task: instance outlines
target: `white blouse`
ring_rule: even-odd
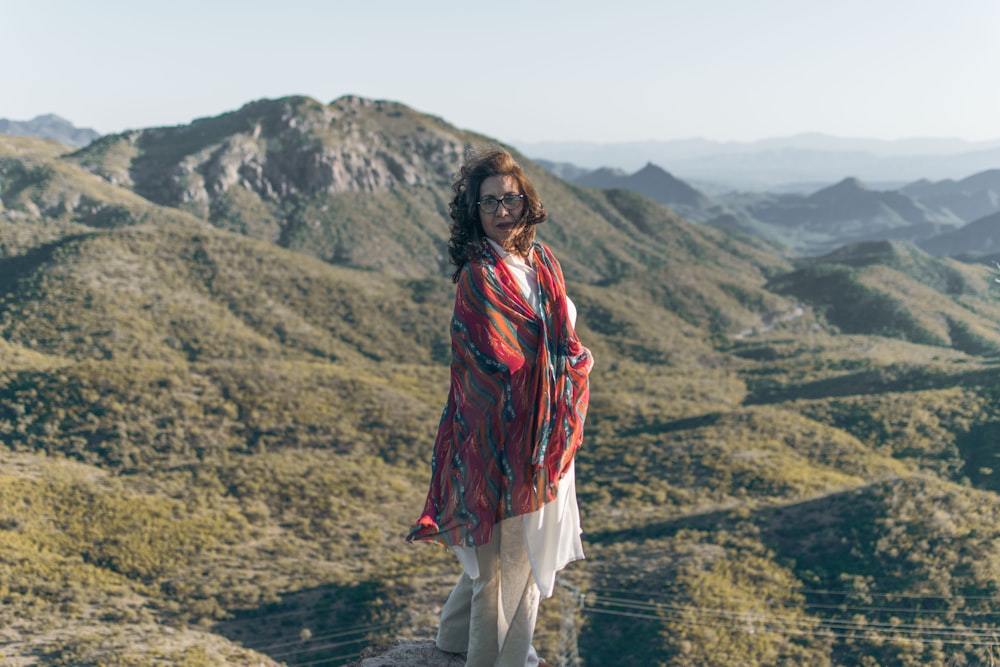
[[[531,513],[504,520],[503,524],[510,527],[510,522],[522,522],[528,554],[536,582],[543,597],[552,597],[556,573],[564,568],[570,562],[584,558],[581,536],[582,532],[576,493],[574,461],[570,466],[566,475],[559,481],[556,500]],[[535,312],[539,311],[540,303],[535,269],[529,264],[504,250],[493,241],[488,240],[499,253],[517,281],[522,293]],[[457,546],[452,547],[469,577],[476,580],[479,576],[479,567],[475,547]],[[571,299],[567,296],[566,303],[571,325],[575,326],[577,310]]]

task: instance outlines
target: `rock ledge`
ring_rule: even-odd
[[[437,649],[432,640],[417,641],[411,640],[397,640],[390,644],[367,648],[362,651],[359,661],[351,663],[345,667],[464,667],[465,663],[464,655],[447,653]]]

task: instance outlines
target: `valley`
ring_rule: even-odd
[[[344,665],[364,647],[397,638],[429,639],[459,567],[446,551],[402,541],[426,494],[433,437],[448,388],[448,327],[454,293],[445,258],[449,180],[467,148],[497,141],[396,103],[347,96],[329,104],[296,97],[259,101],[188,125],[105,136],[79,149],[34,137],[0,136],[0,660],[11,665]],[[584,187],[519,154],[551,216],[537,232],[561,262],[580,315],[579,334],[596,357],[590,413],[577,470],[587,560],[569,566],[557,595],[543,603],[537,637],[539,652],[565,664],[570,626],[582,665],[950,666],[995,664],[1000,594],[1000,302],[992,256],[953,256],[912,237],[842,238],[803,213],[822,195],[746,200],[730,224],[715,223],[625,187]],[[925,224],[955,233],[960,207],[928,184],[922,209],[939,215],[903,225],[886,213],[884,230]],[[811,254],[746,229],[747,213],[785,240],[802,230],[819,233]],[[838,185],[883,213],[894,195],[847,181]],[[705,197],[689,206],[735,206]]]

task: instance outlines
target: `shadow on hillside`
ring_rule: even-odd
[[[587,624],[579,640],[580,649],[586,656],[599,656],[601,665],[609,667],[631,667],[636,663],[627,652],[609,651],[608,646],[657,647],[664,644],[664,624],[672,618],[669,605],[655,613],[646,606],[628,608],[630,604],[672,599],[670,592],[671,573],[688,554],[728,553],[729,558],[739,557],[741,549],[758,541],[774,555],[768,559],[789,570],[807,587],[819,589],[844,588],[838,576],[845,572],[848,576],[880,571],[874,541],[879,537],[879,523],[885,512],[885,496],[891,493],[896,480],[886,480],[783,506],[762,507],[750,512],[742,507],[694,514],[630,529],[617,529],[584,534],[587,542],[611,547],[602,553],[636,552],[673,554],[646,575],[643,584],[649,585],[649,599],[641,589],[635,588],[634,571],[623,572],[623,581],[616,580],[617,570],[612,563],[604,563],[606,574],[600,585],[614,591],[626,587],[627,592],[604,594],[605,601],[588,608]],[[840,604],[843,598],[810,597],[818,604]],[[609,598],[623,597],[622,606],[607,605]],[[717,545],[726,550],[684,548]],[[678,544],[667,544],[676,536]],[[653,647],[649,654],[659,656]],[[653,664],[653,659],[640,664]]]
[[[965,463],[963,473],[975,487],[1000,494],[1000,421],[993,421],[974,425],[965,433],[956,438],[956,445]]]
[[[977,369],[958,373],[934,372],[922,367],[890,367],[868,370],[801,384],[777,387],[766,386],[754,387],[752,377],[748,383],[752,389],[743,404],[749,405],[770,404],[800,399],[819,399],[857,395],[934,390],[955,387],[997,386],[997,367]]]
[[[389,619],[380,617],[378,602],[385,592],[379,582],[368,581],[350,585],[328,585],[282,595],[281,601],[252,610],[234,612],[233,618],[217,624],[213,631],[247,648],[255,650],[289,666],[302,665],[335,667],[357,660],[361,650],[372,644],[376,634],[389,628]]]
[[[645,434],[661,434],[698,429],[715,425],[722,417],[724,413],[714,412],[694,417],[663,421],[654,418],[641,426],[637,427],[619,429],[617,434],[618,438],[627,438]]]
[[[585,543],[603,545],[614,544],[620,542],[637,542],[655,540],[673,537],[676,533],[682,530],[706,530],[723,529],[734,526],[738,520],[735,515],[733,510],[719,510],[705,513],[687,515],[670,520],[650,523],[644,526],[602,531],[585,532],[584,537]]]
[[[886,514],[886,499],[895,496],[903,479],[894,477],[786,505],[761,507],[748,514],[745,508],[707,512],[649,524],[638,528],[603,531],[586,534],[587,541],[596,544],[649,541],[671,538],[681,530],[745,532],[750,524],[765,546],[773,551],[778,561],[787,564],[798,574],[822,575],[846,571],[869,571],[875,564],[877,550],[874,543],[881,534],[877,524]]]
[[[87,238],[90,234],[74,234],[65,236],[57,240],[35,247],[24,254],[0,259],[0,285],[13,286],[15,281],[33,273],[41,266],[52,261],[56,251],[66,245]]]

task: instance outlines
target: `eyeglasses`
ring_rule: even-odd
[[[476,202],[483,212],[490,214],[496,213],[501,203],[506,211],[511,212],[515,211],[520,208],[525,195],[521,194],[506,193],[501,199],[490,196]]]

